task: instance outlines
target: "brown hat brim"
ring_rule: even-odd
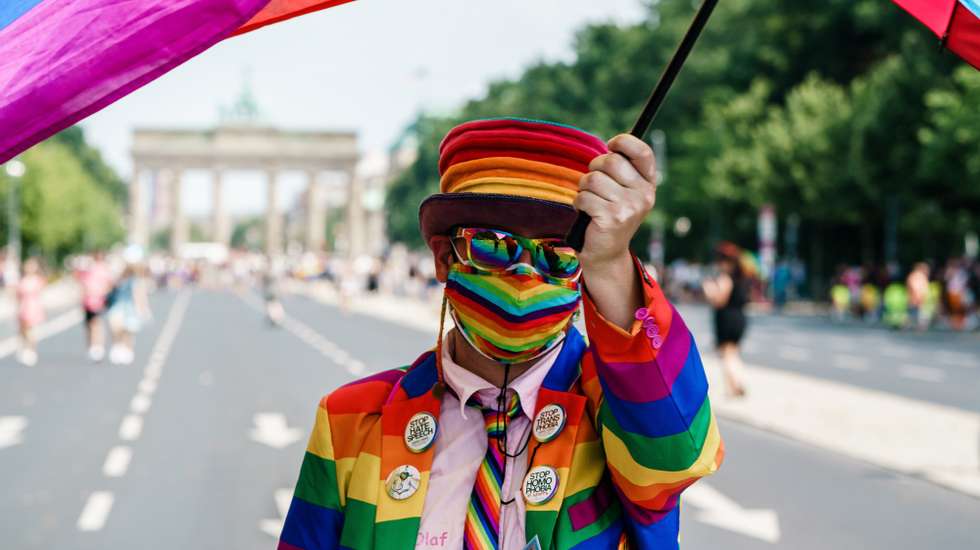
[[[452,228],[458,226],[484,227],[501,229],[525,236],[564,238],[576,219],[577,211],[571,206],[545,200],[511,195],[464,193],[433,194],[422,202],[419,213],[420,228],[423,239],[428,244],[433,236],[447,235]]]

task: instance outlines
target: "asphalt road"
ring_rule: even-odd
[[[743,344],[744,360],[749,363],[786,370],[967,410],[980,412],[980,333],[972,333],[895,331],[853,322],[837,324],[824,318],[759,315],[751,317]],[[714,345],[709,310],[702,307],[682,307],[681,311],[695,335],[702,353],[711,353]]]
[[[75,549],[274,548],[274,529],[280,516],[275,495],[294,484],[319,396],[359,375],[405,364],[434,343],[434,336],[365,316],[349,315],[301,297],[285,297],[291,320],[284,328],[269,328],[257,309],[257,298],[222,292],[160,293],[152,298],[155,319],[137,338],[137,360],[131,367],[86,363],[80,325],[42,341],[39,366],[27,369],[8,357],[0,360],[0,543],[2,549],[58,548]],[[684,549],[821,548],[889,549],[976,548],[980,542],[980,501],[921,481],[900,476],[793,441],[723,421],[728,458],[723,470],[707,482],[708,490],[687,499],[682,523]],[[927,384],[897,376],[903,358],[880,359],[863,339],[893,336],[795,321],[775,324],[782,343],[748,355],[784,368],[809,369],[810,362],[780,359],[781,346],[794,345],[815,354],[838,348],[807,343],[840,339],[840,352],[868,354],[872,374],[818,366],[811,368],[829,377],[866,376],[880,388],[962,407],[967,391],[948,382],[977,383],[971,366],[942,365],[948,380]],[[924,359],[951,346],[923,338],[907,346]],[[750,335],[750,346],[766,333],[761,320]],[[704,349],[710,342],[700,335],[696,310],[689,315]],[[877,372],[896,374],[884,383]]]

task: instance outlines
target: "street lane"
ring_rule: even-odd
[[[776,545],[712,526],[698,519],[703,510],[691,504],[682,507],[682,549],[760,550],[770,548],[801,550],[851,549],[860,550],[917,550],[937,548],[964,549],[977,548],[980,519],[980,500],[944,489],[926,482],[897,474],[801,443],[722,419],[720,427],[726,444],[726,459],[721,471],[705,481],[749,509],[774,509],[779,517],[781,537]]]
[[[0,416],[14,414],[23,416],[27,421],[22,444],[0,450],[0,469],[3,473],[3,494],[0,498],[0,531],[4,537],[5,548],[29,548],[74,547],[78,536],[75,524],[84,503],[101,479],[106,454],[117,435],[120,424],[140,375],[141,364],[146,362],[150,348],[160,329],[160,323],[150,323],[136,338],[136,362],[128,366],[89,363],[85,358],[84,334],[80,324],[39,343],[39,364],[34,367],[23,367],[11,356],[0,360]],[[161,294],[153,297],[152,308],[158,316],[165,315],[174,300],[171,295]]]
[[[930,332],[926,333],[898,332],[853,323],[835,324],[826,319],[767,315],[751,316],[743,347],[743,359],[750,364],[782,369],[972,411],[980,412],[980,335],[973,333]],[[713,353],[714,342],[709,309],[697,306],[682,306],[680,310],[695,336],[702,354]]]
[[[269,327],[258,313],[231,293],[196,292],[163,374],[140,441],[134,445],[134,459],[125,485],[120,488],[111,524],[100,535],[87,539],[84,548],[126,548],[138,541],[141,548],[273,548],[274,539],[258,529],[261,519],[276,517],[273,492],[294,485],[319,398],[324,392],[350,380],[341,369],[285,331]],[[283,449],[268,447],[249,438],[256,413],[282,413],[288,425],[301,432],[297,439]]]
[[[41,365],[30,370],[8,358],[0,363],[6,383],[0,386],[0,415],[21,414],[28,420],[24,443],[0,450],[5,490],[0,496],[0,528],[5,548],[154,549],[193,548],[272,549],[280,512],[275,501],[293,488],[319,397],[355,378],[348,372],[351,360],[361,362],[369,372],[405,365],[434,343],[434,335],[358,314],[345,314],[335,308],[296,295],[283,298],[293,322],[282,328],[268,326],[253,295],[239,297],[229,292],[193,291],[167,356],[150,357],[172,315],[177,294],[163,292],[152,297],[157,320],[138,336],[136,362],[128,368],[85,363],[80,325],[41,343]],[[980,505],[977,500],[796,442],[722,420],[728,458],[721,472],[706,483],[720,499],[691,497],[683,509],[683,547],[696,549],[819,548],[965,548],[976,542]],[[113,498],[98,530],[81,531],[78,524],[87,502],[98,511],[103,490]],[[769,543],[744,528],[770,509],[778,520],[778,538]],[[120,438],[121,422],[136,409],[143,421],[137,436],[130,440]],[[159,379],[146,404],[136,399],[157,359]],[[325,340],[350,355],[338,364],[335,351],[321,349]]]

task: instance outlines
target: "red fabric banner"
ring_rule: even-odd
[[[244,25],[235,31],[234,35],[240,35],[277,22],[315,11],[324,9],[349,2],[354,0],[270,0],[266,6]]]
[[[980,19],[972,12],[957,1],[956,8],[949,30],[946,47],[955,53],[975,68],[980,69]]]

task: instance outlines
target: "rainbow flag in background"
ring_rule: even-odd
[[[911,14],[942,40],[943,45],[976,68],[980,70],[980,0],[893,0],[893,2]]]
[[[352,1],[353,0],[270,0],[264,8],[241,27],[235,31],[234,35],[243,34],[262,27],[297,16],[331,7]]]
[[[0,163],[145,85],[225,38],[306,13],[344,3],[348,0],[0,0]]]

